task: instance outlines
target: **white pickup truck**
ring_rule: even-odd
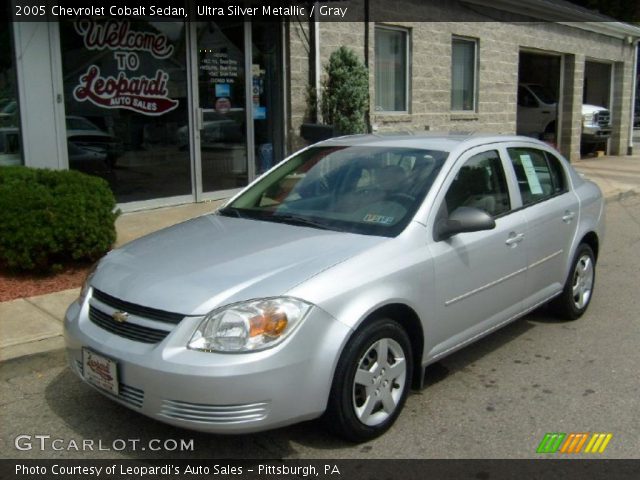
[[[539,84],[521,83],[518,87],[517,134],[543,138],[547,135],[552,135],[556,133],[557,101],[554,95],[545,87]],[[610,111],[604,107],[582,104],[582,130],[581,143],[585,146],[599,144],[606,141],[611,136]]]

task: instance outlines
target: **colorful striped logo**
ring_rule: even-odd
[[[557,453],[568,454],[589,453],[604,453],[613,435],[610,433],[592,433],[547,433],[542,440],[537,448],[536,453],[550,454]]]

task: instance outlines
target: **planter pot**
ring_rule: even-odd
[[[340,135],[334,129],[333,125],[327,125],[311,123],[306,123],[301,125],[300,133],[301,137],[311,143],[319,142]]]

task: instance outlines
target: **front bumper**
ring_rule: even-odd
[[[124,405],[162,422],[189,429],[218,433],[245,433],[269,429],[321,416],[325,409],[337,360],[351,330],[315,306],[296,331],[279,346],[259,352],[238,354],[202,352],[185,348],[201,317],[185,317],[165,339],[155,344],[142,343],[119,336],[103,329],[88,319],[89,300],[84,305],[72,304],[66,314],[64,331],[69,366],[82,380],[82,348],[86,347],[117,362],[119,385],[118,397],[98,388],[101,393]]]
[[[581,141],[584,143],[596,143],[604,141],[611,137],[611,128],[604,128],[598,125],[584,125],[582,130]]]

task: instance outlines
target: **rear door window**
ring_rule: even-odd
[[[526,148],[519,147],[517,148],[508,148],[508,153],[514,168],[523,204],[525,206],[540,202],[565,191],[565,181],[562,167],[555,158],[549,159],[544,151],[533,148],[525,147]]]

